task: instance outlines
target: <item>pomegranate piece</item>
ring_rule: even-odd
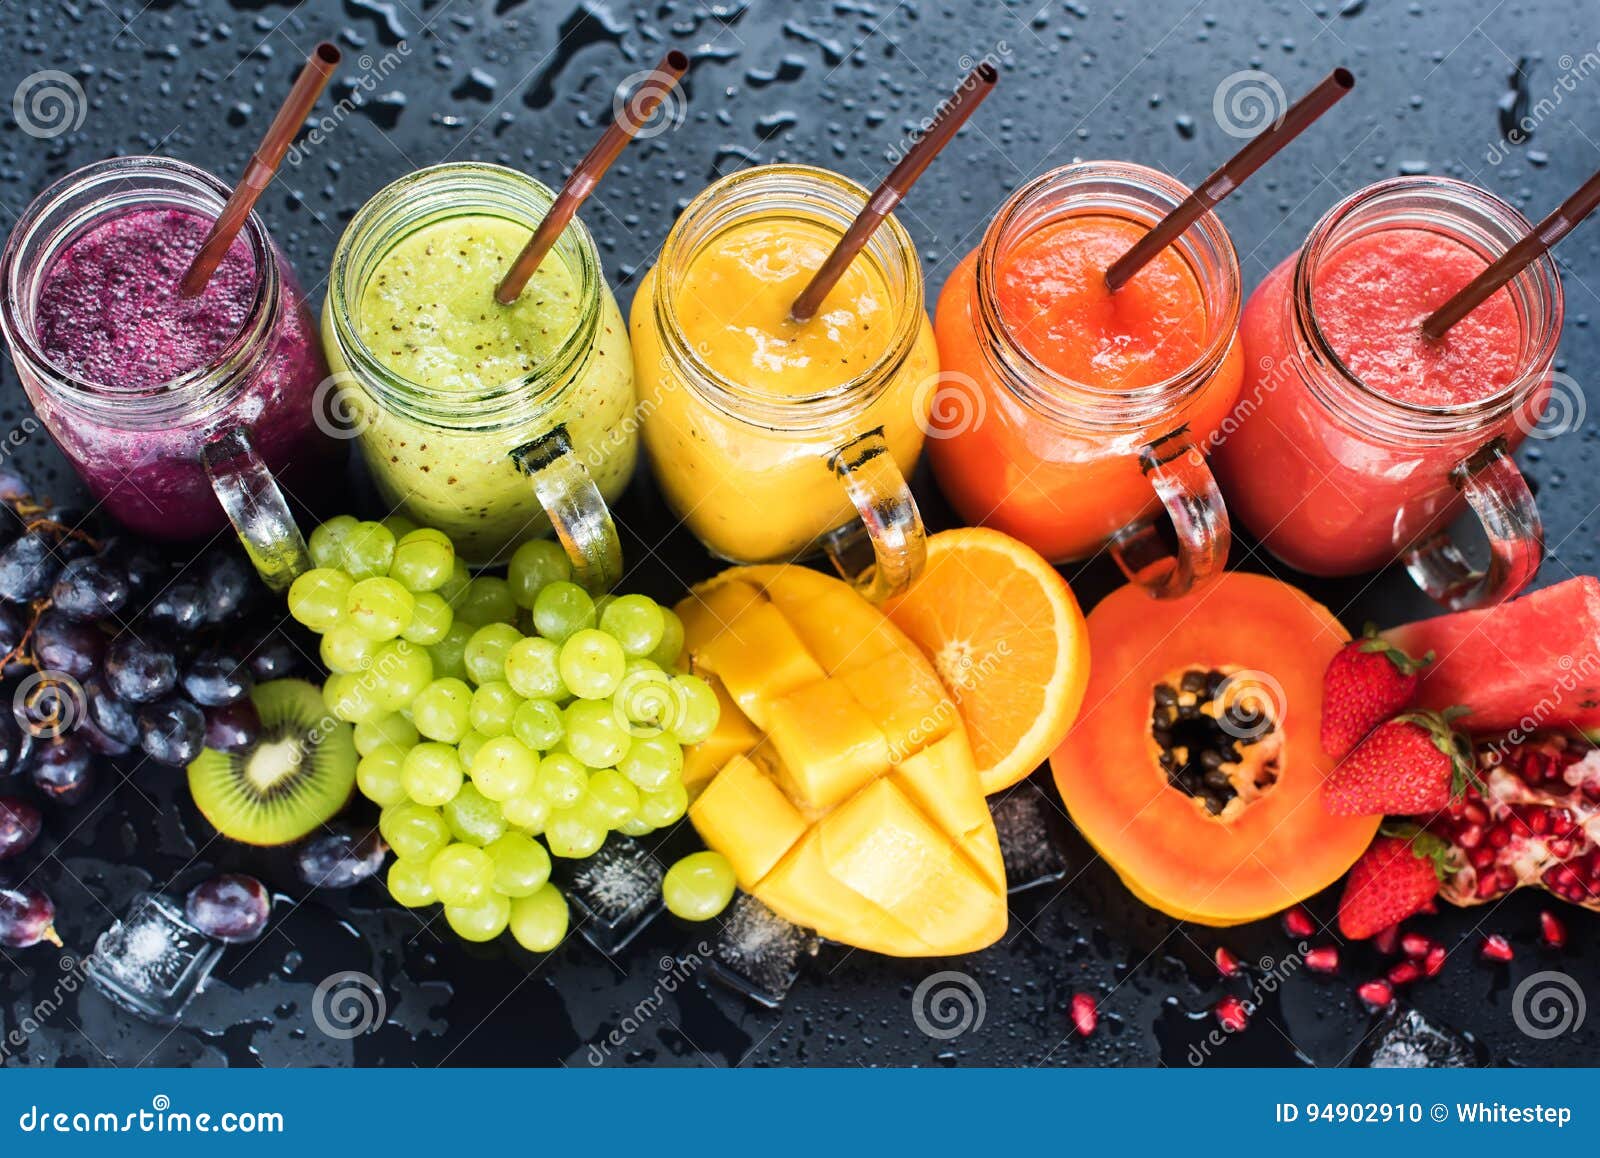
[[[1304,958],[1306,967],[1314,972],[1325,974],[1331,974],[1337,972],[1339,968],[1339,956],[1338,949],[1333,946],[1323,946],[1308,950]]]
[[[1305,908],[1298,905],[1284,912],[1282,920],[1284,929],[1292,938],[1304,938],[1312,936],[1316,930],[1315,924]]]
[[[1249,1015],[1246,1006],[1238,997],[1230,995],[1221,999],[1214,1008],[1214,1013],[1223,1029],[1229,1033],[1242,1031],[1248,1025]]]
[[[1382,980],[1373,980],[1359,986],[1356,992],[1359,998],[1372,1009],[1381,1009],[1390,1005],[1394,999],[1393,989],[1389,982]]]
[[[1408,933],[1401,936],[1400,947],[1406,957],[1416,959],[1424,958],[1433,946],[1432,940],[1422,933]]]
[[[1438,976],[1443,969],[1448,955],[1444,945],[1435,945],[1428,952],[1423,962],[1424,975],[1430,978]]]
[[[1564,923],[1550,911],[1541,911],[1540,915],[1541,935],[1544,942],[1549,947],[1558,949],[1565,947],[1567,935]]]
[[[1498,934],[1494,934],[1486,937],[1480,950],[1480,955],[1484,960],[1502,963],[1511,961],[1514,956],[1514,951],[1506,938]]]
[[[1372,943],[1378,952],[1387,956],[1392,956],[1397,952],[1401,937],[1400,925],[1394,925],[1376,934],[1372,939]]]
[[[1070,1015],[1074,1030],[1078,1035],[1085,1038],[1091,1035],[1096,1028],[1098,1019],[1097,1005],[1092,995],[1085,993],[1075,993],[1071,999],[1070,1006]]]
[[[1214,962],[1219,972],[1222,976],[1230,978],[1240,976],[1243,971],[1239,960],[1235,954],[1225,947],[1219,946],[1214,953]]]
[[[1451,870],[1442,882],[1440,896],[1451,903],[1465,906],[1493,901],[1522,886],[1542,887],[1563,900],[1600,912],[1600,808],[1600,754],[1586,739],[1561,733],[1476,737],[1475,759],[1479,781],[1441,813],[1425,822],[1427,830],[1449,842]]]
[[[1388,982],[1394,986],[1402,986],[1410,984],[1420,978],[1423,974],[1423,967],[1413,960],[1403,960],[1390,967],[1386,975]]]

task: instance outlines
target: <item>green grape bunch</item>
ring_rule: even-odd
[[[308,543],[315,567],[297,578],[287,594],[291,616],[320,635],[319,653],[330,674],[322,690],[330,714],[355,726],[358,790],[381,808],[380,830],[396,856],[386,878],[393,898],[411,908],[442,904],[448,924],[466,941],[489,941],[508,929],[519,944],[539,953],[556,947],[568,931],[567,900],[550,880],[551,857],[579,859],[595,854],[612,831],[638,837],[679,822],[687,810],[683,748],[707,738],[718,723],[718,699],[703,679],[678,671],[685,633],[676,613],[641,594],[593,597],[573,580],[570,560],[558,544],[540,539],[518,547],[503,577],[471,574],[448,536],[398,516],[376,523],[342,515],[317,526]],[[702,920],[720,910],[722,875],[674,878],[674,898],[691,890],[678,883],[710,880],[709,900],[673,906]]]

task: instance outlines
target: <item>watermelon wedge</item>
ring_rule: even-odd
[[[1415,658],[1433,650],[1435,661],[1422,669],[1418,706],[1440,710],[1457,704],[1472,709],[1457,725],[1474,732],[1570,727],[1587,731],[1600,729],[1600,579],[1588,576],[1570,579],[1491,608],[1447,614],[1398,627],[1384,633],[1385,638]]]

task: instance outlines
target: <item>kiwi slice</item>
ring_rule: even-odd
[[[283,679],[257,685],[250,695],[263,724],[259,738],[250,748],[235,753],[207,749],[187,767],[191,795],[202,814],[222,835],[249,845],[272,846],[294,842],[319,828],[344,808],[353,790],[358,759],[351,725],[329,717],[320,689],[303,680]]]

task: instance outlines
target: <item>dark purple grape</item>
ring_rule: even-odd
[[[31,487],[22,475],[9,467],[0,467],[0,501],[8,509],[19,503],[32,498]]]
[[[23,609],[13,604],[0,602],[0,655],[12,653],[21,642],[31,618]]]
[[[142,706],[138,711],[139,742],[142,749],[153,761],[170,766],[179,767],[185,766],[198,757],[204,746],[206,724],[204,714],[198,706],[186,700],[175,697]]]
[[[247,605],[256,588],[256,576],[252,567],[235,553],[230,551],[214,552],[207,560],[202,585],[205,602],[205,619],[208,624],[219,625],[237,616]]]
[[[85,680],[96,671],[102,662],[106,651],[106,635],[92,623],[74,621],[54,606],[40,616],[33,638],[34,653],[42,670],[60,672],[79,680]]]
[[[205,599],[199,583],[181,578],[154,595],[144,612],[149,621],[181,634],[191,633],[203,625],[205,618]]]
[[[208,649],[198,654],[189,665],[182,678],[183,690],[198,704],[204,707],[216,707],[237,701],[247,695],[255,684],[247,664],[227,653],[216,649]]]
[[[116,615],[124,608],[130,596],[130,588],[126,577],[108,561],[99,557],[89,556],[70,560],[62,568],[51,591],[52,606],[67,617],[82,621],[95,621]]]
[[[206,720],[205,746],[220,751],[241,751],[250,747],[259,737],[261,730],[260,716],[252,701],[246,697],[231,704],[209,709],[205,712]]]
[[[118,756],[126,754],[131,751],[134,745],[111,736],[103,731],[90,716],[86,715],[78,722],[76,734],[82,736],[89,747],[94,753],[105,756]]]
[[[35,737],[54,737],[73,728],[82,714],[84,693],[76,678],[49,670],[36,673],[17,688],[12,700],[13,716],[25,731]]]
[[[292,675],[300,662],[300,654],[291,641],[281,633],[274,631],[263,639],[251,650],[248,659],[251,672],[258,682],[266,682]]]
[[[62,559],[51,542],[41,532],[27,532],[0,552],[0,600],[21,604],[25,604],[44,597],[50,590],[61,567]]]
[[[74,732],[36,743],[29,765],[29,773],[33,783],[43,796],[59,804],[70,806],[80,803],[92,790],[94,783],[93,755],[86,740]]]
[[[364,832],[342,829],[317,836],[308,840],[297,849],[296,862],[298,874],[303,881],[314,888],[342,889],[351,887],[371,877],[382,868],[388,848],[375,831]]]
[[[134,597],[152,596],[164,586],[171,573],[171,568],[152,545],[141,542],[128,543],[120,542],[104,552],[122,568]]]
[[[109,647],[104,664],[104,672],[109,688],[118,698],[140,704],[153,702],[168,694],[176,686],[178,669],[174,652],[153,636],[142,638],[130,632],[118,637]]]
[[[16,949],[27,948],[47,940],[58,947],[61,942],[54,929],[55,906],[49,897],[33,885],[22,884],[14,887],[0,888],[0,946]]]
[[[135,707],[117,698],[97,680],[91,680],[85,686],[89,720],[99,732],[119,743],[131,747],[138,743],[139,733]]]
[[[272,908],[271,896],[259,880],[244,874],[223,874],[197,885],[187,896],[185,911],[189,923],[206,936],[228,943],[242,943],[256,940],[266,927]]]
[[[0,860],[11,859],[27,851],[39,836],[42,826],[42,818],[39,811],[33,804],[15,797],[0,797]]]
[[[24,731],[12,713],[0,712],[0,777],[11,776],[21,771],[31,751],[32,736]]]

